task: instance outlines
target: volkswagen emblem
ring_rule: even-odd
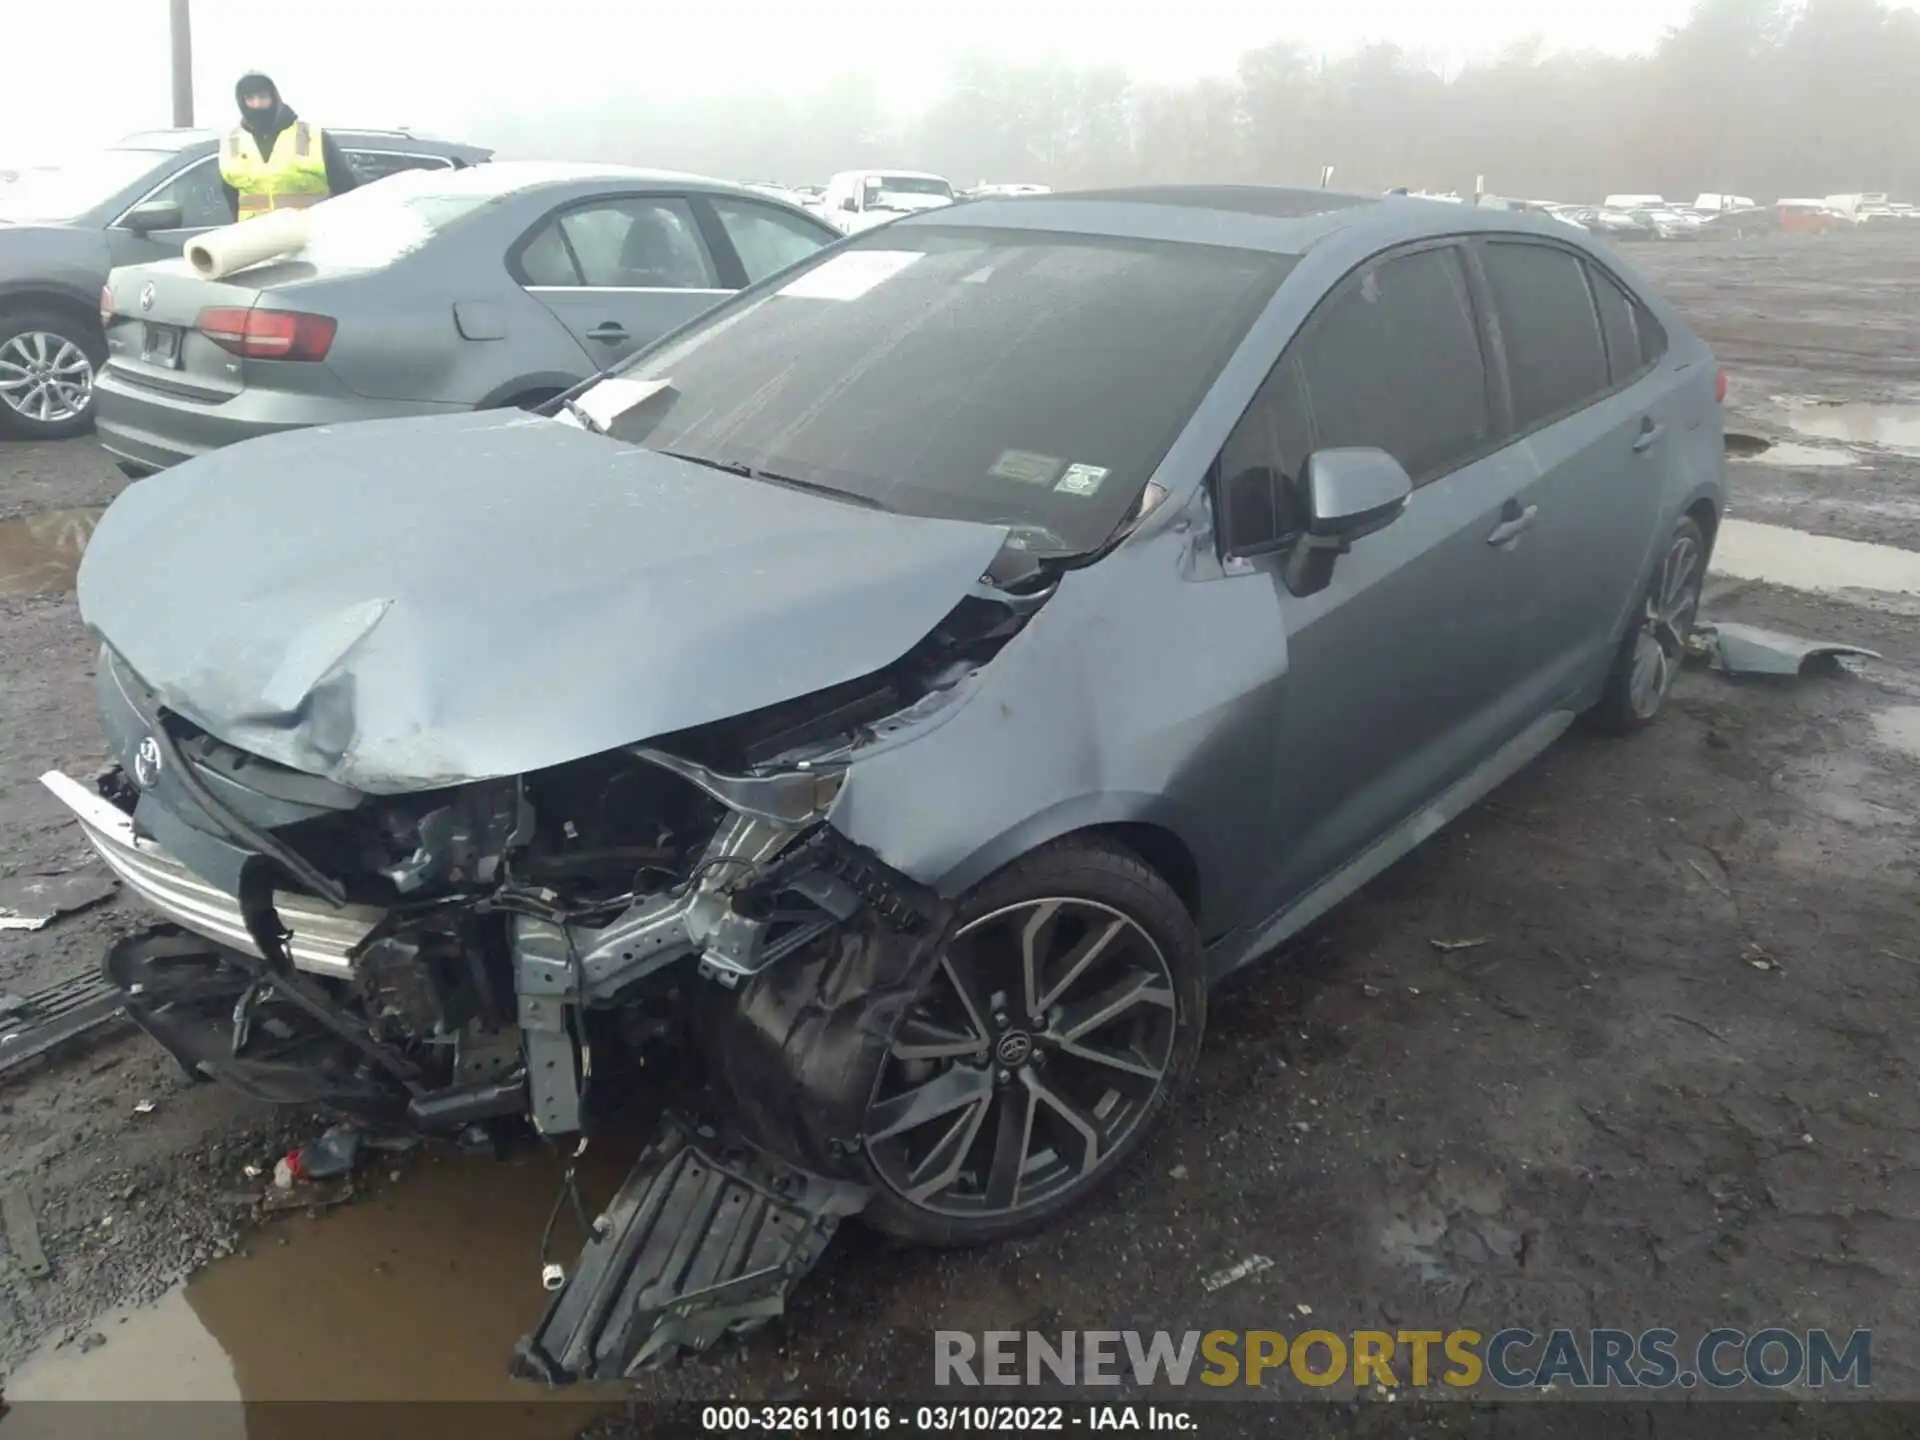
[[[143,311],[150,311],[155,303],[156,295],[155,283],[149,282],[142,289],[140,296],[140,305]]]
[[[151,735],[144,736],[136,749],[133,760],[134,779],[142,789],[150,789],[158,779],[163,765],[162,753],[156,739]]]
[[[1023,1065],[1030,1059],[1034,1049],[1032,1038],[1024,1031],[1011,1031],[1002,1036],[996,1047],[996,1058],[1001,1065],[1011,1068]]]

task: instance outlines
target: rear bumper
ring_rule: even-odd
[[[284,431],[338,423],[460,412],[470,407],[426,402],[399,402],[348,395],[308,395],[276,390],[246,390],[218,403],[177,396],[127,381],[109,363],[95,379],[93,406],[96,432],[104,448],[118,460],[144,471],[155,471],[237,442]]]
[[[168,852],[135,834],[131,818],[101,796],[60,771],[48,771],[40,780],[75,816],[91,844],[111,870],[157,912],[185,928],[229,948],[259,956],[235,898],[200,880]],[[350,905],[337,910],[324,901],[304,895],[278,891],[273,899],[282,922],[293,933],[287,947],[297,969],[341,978],[353,974],[351,953],[383,918],[385,912],[373,907]]]

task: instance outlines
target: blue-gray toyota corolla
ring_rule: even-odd
[[[118,764],[91,786],[48,775],[108,862],[168,922],[117,944],[105,961],[137,1020],[194,1075],[427,1133],[524,1122],[550,1138],[658,1122],[649,1145],[514,1360],[551,1381],[600,1376],[766,1319],[848,1216],[926,1244],[981,1242],[1055,1221],[1125,1167],[1196,1062],[1211,983],[1325,912],[1552,743],[1580,715],[1629,734],[1655,718],[1680,663],[1724,500],[1720,373],[1708,349],[1606,244],[1547,220],[1415,200],[1201,186],[987,200],[897,221],[750,288],[537,415],[502,412],[338,426],[244,443],[130,487],[100,523],[78,579],[83,618],[103,643],[99,702]]]

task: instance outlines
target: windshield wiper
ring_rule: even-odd
[[[591,433],[605,435],[610,434],[609,429],[572,398],[564,396],[559,401],[565,411],[580,423],[582,427]]]
[[[888,508],[871,497],[817,482],[798,479],[751,466],[744,462],[721,460],[663,450],[658,453],[741,477],[762,481],[817,494],[865,508],[884,511]]]

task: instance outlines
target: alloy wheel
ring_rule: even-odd
[[[1177,1018],[1174,978],[1166,957],[1143,926],[1121,911],[1090,900],[1059,897],[1023,901],[976,919],[956,932],[912,1011],[903,1019],[879,1076],[864,1124],[869,1155],[879,1176],[910,1204],[940,1214],[981,1218],[1014,1216],[1091,1185],[1146,1117],[1173,1069]]]
[[[1636,634],[1627,698],[1634,715],[1643,720],[1653,718],[1664,701],[1681,666],[1686,645],[1697,612],[1704,575],[1702,547],[1690,527],[1683,527],[1673,540],[1668,553],[1647,594],[1643,616]]]
[[[0,346],[0,402],[25,419],[40,424],[59,424],[79,417],[91,404],[94,374],[93,364],[78,344],[62,335],[42,330],[28,330],[13,335]]]

